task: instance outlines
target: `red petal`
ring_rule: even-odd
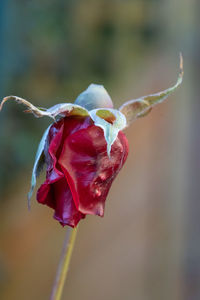
[[[62,176],[63,174],[64,173],[60,172],[59,168],[57,165],[57,153],[59,149],[62,145],[62,141],[64,125],[64,121],[62,120],[58,122],[53,124],[50,129],[49,131],[48,138],[45,149],[45,156],[47,167],[47,176],[48,178],[48,173],[52,173],[50,172],[54,169],[58,176]]]
[[[64,118],[51,126],[49,133],[48,138],[45,149],[45,155],[47,166],[46,182],[42,184],[37,193],[37,199],[39,203],[45,204],[55,210],[54,218],[58,220],[62,225],[69,225],[73,227],[77,225],[80,220],[86,216],[79,212],[75,206],[69,186],[59,165],[57,162],[57,158],[59,157],[64,141],[68,135],[72,133],[80,128],[84,128],[88,126],[89,119],[83,118],[67,118],[64,123]]]
[[[92,123],[91,119],[90,118],[76,117],[66,117],[68,118],[64,118],[57,122],[52,125],[49,131],[47,144],[46,145],[45,150],[45,154],[47,166],[47,172],[52,170],[53,169],[61,176],[62,172],[57,162],[58,159],[62,150],[63,145],[65,140],[68,136],[81,129],[86,128]]]
[[[87,214],[96,214],[103,217],[105,201],[112,182],[123,165],[128,155],[128,144],[126,138],[122,132],[119,132],[118,137],[112,146],[111,155],[111,160],[107,155],[107,146],[102,129],[94,125],[90,118],[76,117],[67,117],[53,124],[48,135],[48,140],[46,144],[45,154],[47,165],[47,179],[37,192],[37,201],[47,205],[55,210],[54,217],[63,225],[69,225],[73,227]]]
[[[85,129],[80,130],[67,137],[64,143],[62,152],[59,159],[59,163],[65,175],[70,186],[77,209],[84,214],[93,214],[103,216],[106,197],[114,179],[126,160],[128,153],[128,143],[125,135],[121,132],[119,132],[118,136],[112,147],[110,160],[107,154],[107,147],[102,128],[92,125]]]
[[[37,198],[38,202],[46,205],[54,209],[55,209],[55,211],[54,218],[60,222],[63,226],[68,225],[72,226],[72,227],[76,226],[79,221],[83,218],[86,217],[76,209],[69,186],[65,178],[64,177],[60,179],[50,183],[48,178],[45,183],[41,185],[37,193]]]
[[[55,200],[51,191],[51,185],[49,185],[47,181],[41,185],[37,192],[37,201],[42,204],[45,204],[50,207],[54,209],[55,209]]]
[[[54,197],[56,197],[56,204],[54,218],[58,220],[63,226],[68,225],[75,227],[82,218],[85,218],[85,215],[81,213],[76,209],[72,196],[72,194],[65,178],[62,179],[53,184],[53,189]],[[68,188],[65,187],[67,186]]]

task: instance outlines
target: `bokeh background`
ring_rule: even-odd
[[[200,173],[200,122],[199,118],[200,106],[200,87],[199,83],[200,69],[199,0],[111,0],[82,1],[62,0],[27,1],[19,0],[0,0],[0,97],[12,94],[28,99],[38,106],[47,107],[60,102],[72,102],[91,82],[103,84],[110,94],[117,108],[125,101],[167,88],[176,81],[179,61],[179,51],[183,52],[185,73],[183,85],[164,103],[156,108],[146,117],[135,122],[126,132],[130,145],[130,154],[123,169],[114,183],[107,199],[106,211],[104,219],[91,216],[81,223],[68,277],[64,290],[63,299],[72,300],[108,299],[119,300],[196,300],[200,299],[200,201],[199,197],[200,185],[199,181]],[[56,270],[66,229],[62,228],[52,217],[53,210],[38,204],[33,198],[31,213],[27,211],[26,197],[29,187],[32,165],[39,140],[44,130],[51,122],[47,119],[36,119],[31,115],[22,113],[24,107],[8,102],[0,116],[0,299],[7,300],[48,299]],[[39,181],[38,186],[44,178],[44,174]]]

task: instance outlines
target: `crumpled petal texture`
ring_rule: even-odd
[[[90,117],[72,116],[74,117],[66,117],[55,123],[50,128],[44,151],[47,166],[46,175],[46,181],[42,184],[37,193],[37,201],[54,209],[54,218],[60,222],[63,226],[68,225],[74,227],[88,214],[103,216],[106,198],[113,181],[125,162],[128,154],[128,143],[124,134],[120,131],[117,138],[112,146],[110,159],[107,154],[107,146],[103,131],[100,127],[95,126]]]

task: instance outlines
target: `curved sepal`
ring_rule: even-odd
[[[22,104],[26,106],[28,108],[24,111],[27,113],[33,113],[35,117],[42,117],[46,116],[51,118],[55,120],[56,117],[59,116],[63,117],[72,115],[87,116],[89,115],[88,110],[78,105],[70,103],[63,103],[57,104],[53,106],[48,109],[43,108],[39,108],[33,105],[33,104],[26,100],[17,96],[6,96],[2,101],[0,105],[0,111],[2,110],[4,103],[8,101],[9,100],[13,100],[20,104]]]
[[[126,119],[124,115],[120,112],[118,110],[112,109],[94,109],[89,112],[90,116],[94,122],[95,125],[103,129],[106,142],[107,142],[107,153],[110,158],[111,145],[112,146],[118,135],[118,132],[126,127]]]
[[[22,104],[26,106],[27,108],[28,109],[24,112],[33,113],[35,117],[51,116],[46,111],[46,109],[42,109],[38,108],[32,104],[28,101],[24,99],[17,96],[15,96],[11,95],[11,96],[4,97],[0,105],[0,112],[2,109],[4,104],[9,100],[13,100],[17,102],[18,104]]]
[[[52,124],[46,129],[46,130],[43,135],[38,147],[35,158],[34,166],[33,166],[31,182],[31,187],[27,197],[28,197],[28,207],[30,210],[30,200],[32,196],[33,192],[34,189],[36,184],[36,180],[40,173],[43,167],[45,162],[44,155],[44,149],[46,141],[49,131],[50,128]]]
[[[125,102],[119,109],[120,112],[124,114],[127,120],[127,126],[128,126],[139,117],[142,117],[148,114],[154,106],[162,102],[173,92],[181,85],[183,77],[183,61],[181,53],[180,55],[180,70],[179,75],[177,81],[175,85],[163,91],[153,94],[149,95],[136,99]]]

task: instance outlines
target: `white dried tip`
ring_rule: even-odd
[[[89,110],[100,108],[113,108],[113,103],[109,95],[104,87],[104,86],[96,84],[90,84],[88,88],[83,92],[79,95],[75,101],[75,104],[79,105]]]

